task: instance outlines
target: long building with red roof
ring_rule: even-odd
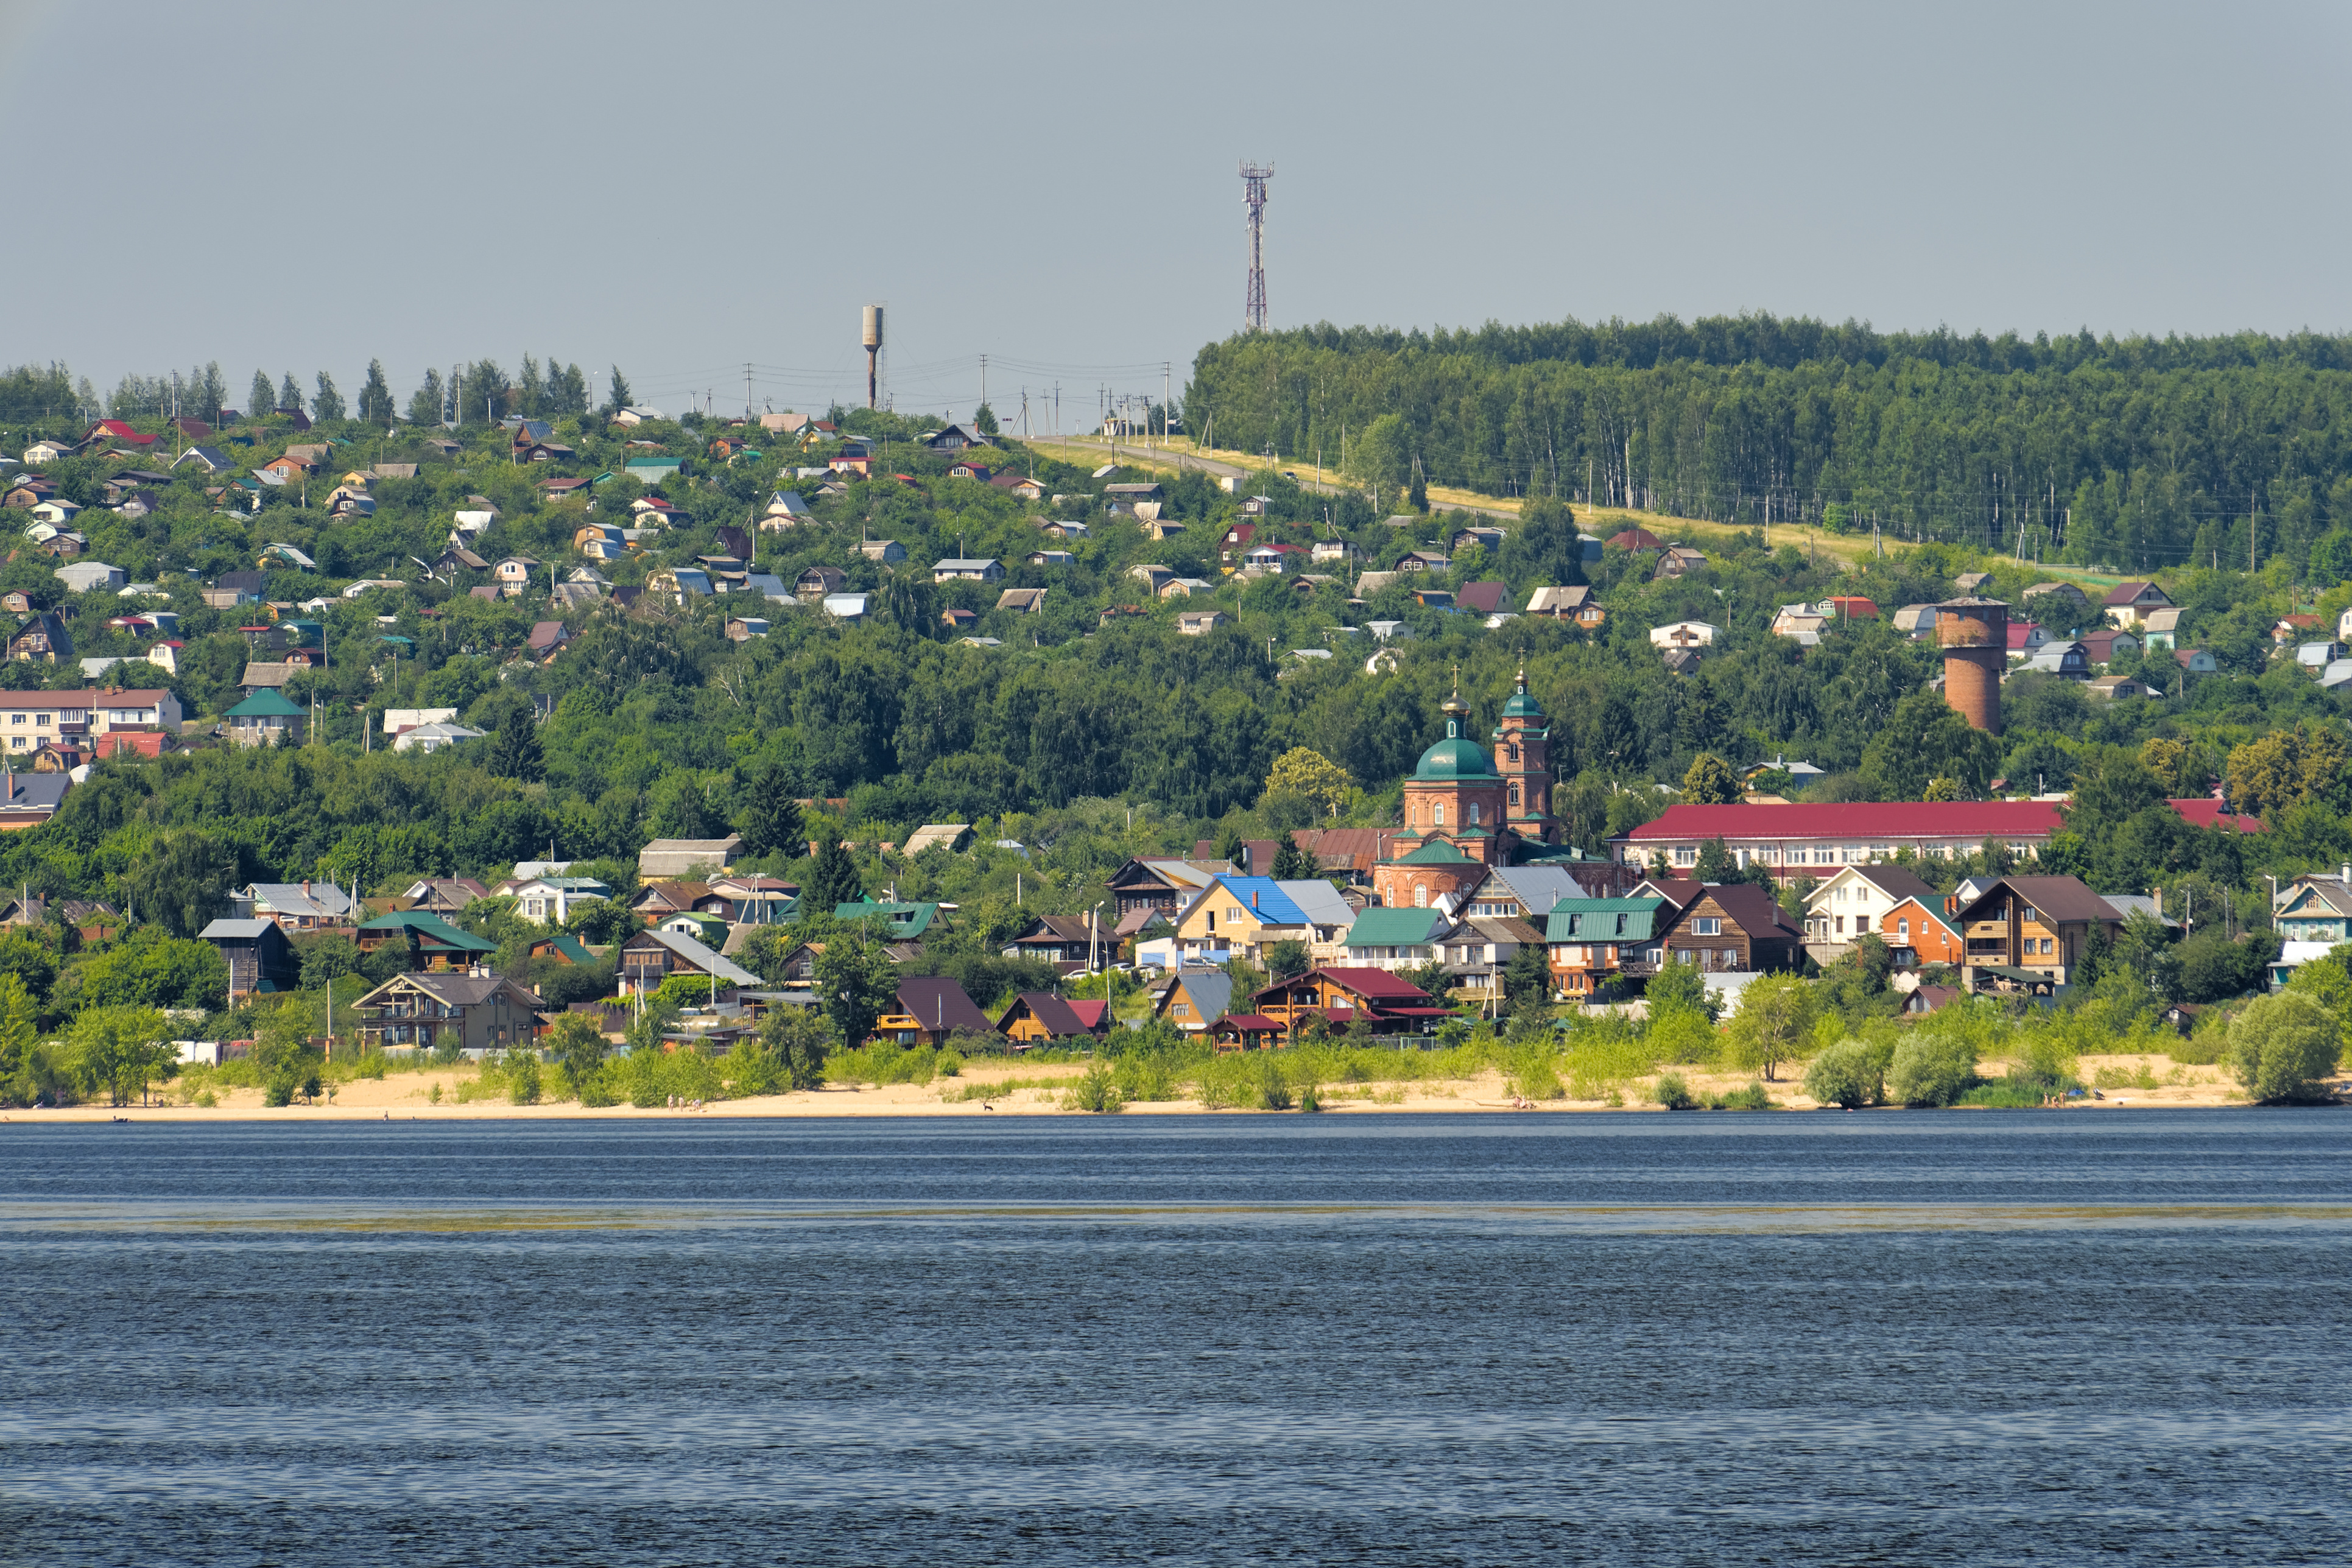
[[[1919,858],[1953,858],[1976,852],[1988,838],[2003,843],[2020,858],[2037,858],[2042,845],[2063,826],[2058,800],[1994,801],[1676,804],[1648,824],[1611,841],[1613,860],[1662,872],[1693,867],[1705,845],[1719,837],[1741,865],[1759,864],[1778,874],[1820,875],[1819,869],[1890,860],[1904,850]],[[2240,831],[2262,831],[2260,820],[2229,813],[2217,799],[2187,799],[2168,802],[2190,825],[2201,828],[2233,826]]]

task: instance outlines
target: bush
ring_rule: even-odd
[[[506,1051],[503,1063],[509,1103],[518,1105],[534,1104],[540,1099],[542,1088],[541,1066],[536,1049],[518,1048]]]
[[[1511,1054],[1509,1081],[1514,1092],[1528,1099],[1542,1101],[1566,1099],[1567,1092],[1559,1074],[1553,1052],[1548,1039],[1544,1044],[1519,1048]]]
[[[1721,1110],[1759,1112],[1770,1110],[1771,1103],[1762,1082],[1757,1082],[1727,1092],[1713,1099],[1712,1108]]]
[[[1129,1102],[1160,1102],[1173,1099],[1175,1095],[1169,1063],[1158,1051],[1138,1051],[1120,1056],[1114,1067],[1114,1079],[1117,1089],[1123,1099]]]
[[[1808,1067],[1803,1081],[1805,1092],[1818,1103],[1854,1109],[1882,1102],[1885,1092],[1878,1063],[1871,1047],[1862,1040],[1849,1037],[1841,1040],[1818,1054]]]
[[[2252,1098],[2264,1103],[2315,1101],[2327,1097],[2324,1080],[2333,1076],[2340,1058],[2341,1033],[2333,1013],[2310,997],[2293,992],[2284,992],[2254,1001],[2229,1031],[2232,1072]]]
[[[1896,1048],[1888,1069],[1886,1089],[1889,1099],[1905,1105],[1946,1107],[1956,1103],[1976,1082],[1976,1056],[1974,1047],[1961,1037],[1940,1034],[1921,1034],[1906,1038]]]
[[[1113,1071],[1108,1063],[1097,1061],[1089,1066],[1087,1071],[1063,1097],[1062,1107],[1066,1110],[1096,1113],[1116,1113],[1122,1110],[1124,1103],[1116,1083]]]
[[[1257,1102],[1259,1108],[1276,1111],[1291,1109],[1293,1103],[1293,1095],[1281,1064],[1269,1053],[1261,1059],[1257,1085]]]
[[[1668,1072],[1660,1075],[1654,1085],[1651,1096],[1654,1103],[1670,1111],[1696,1109],[1700,1103],[1690,1091],[1685,1079],[1679,1073]]]

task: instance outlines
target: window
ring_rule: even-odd
[[[1721,919],[1715,916],[1694,916],[1691,925],[1693,935],[1705,936],[1718,936],[1721,931]],[[1842,917],[1839,929],[1843,929]]]
[[[1514,807],[1518,807],[1521,803],[1521,788],[1517,782],[1514,780],[1509,787],[1509,802]]]
[[[1688,845],[1676,845],[1674,850],[1674,862],[1678,865],[1688,865],[1695,864],[1696,853],[1696,846]]]
[[[1842,915],[1834,916],[1834,933],[1841,936],[1844,934],[1845,925],[1845,916]]]
[[[51,715],[47,713],[37,714],[36,722],[38,727],[46,727],[51,724]]]
[[[1428,896],[1426,885],[1417,884],[1414,890],[1414,903],[1416,907],[1426,907]]]
[[[1898,919],[1898,938],[1902,940],[1907,940],[1909,936],[1909,923],[1907,917]]]
[[[1215,910],[1209,910],[1206,915],[1206,929],[1212,934],[1215,933],[1216,927],[1217,915]]]
[[[1444,810],[1442,801],[1433,804],[1432,810],[1432,820],[1433,825],[1442,826],[1444,821]]]
[[[1480,808],[1476,802],[1470,802],[1466,808],[1466,821],[1469,826],[1477,826],[1480,820]]]
[[[1178,1002],[1172,1005],[1171,1009],[1171,1015],[1178,1017],[1190,1017],[1190,1011],[1189,1003]]]

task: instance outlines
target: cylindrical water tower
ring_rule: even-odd
[[[883,342],[884,306],[871,303],[863,308],[862,341],[868,359],[868,406],[871,410],[877,406],[878,357]]]
[[[1974,727],[1998,736],[2001,729],[2000,685],[2007,660],[2006,602],[1984,598],[1965,597],[1937,604],[1937,640],[1943,654],[1946,701]]]

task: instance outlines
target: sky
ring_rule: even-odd
[[[887,304],[888,392],[899,409],[968,414],[982,391],[1002,416],[1059,396],[1063,425],[1088,423],[1103,394],[1180,392],[1193,353],[1241,328],[1246,247],[1239,160],[1274,163],[1265,239],[1270,322],[1442,326],[1765,311],[1906,329],[2179,333],[2352,329],[2341,280],[2352,215],[2338,189],[2352,136],[2341,102],[2352,11],[2340,5],[1448,5],[950,7],[709,3],[329,6],[244,0],[109,7],[104,26],[57,0],[0,0],[0,133],[40,225],[16,224],[0,280],[0,364],[62,361],[100,385],[217,360],[240,400],[254,371],[331,373],[348,399],[375,357],[404,402],[428,365],[539,356],[625,373],[637,401],[676,413],[702,397],[719,412],[752,406],[812,410],[862,395],[861,305]]]

